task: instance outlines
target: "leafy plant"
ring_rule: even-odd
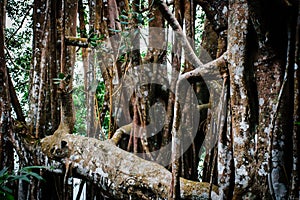
[[[66,76],[62,73],[60,73],[58,77],[59,78],[53,78],[54,83],[53,81],[53,83],[58,85],[58,83],[59,85],[61,81],[66,81],[64,82],[70,81],[68,80],[72,77],[69,75]]]
[[[0,172],[0,198],[2,199],[9,200],[13,200],[14,198],[13,194],[11,193],[13,192],[11,188],[8,186],[10,185],[15,181],[24,181],[30,183],[31,177],[40,180],[45,180],[37,173],[32,171],[33,169],[37,169],[46,168],[42,166],[27,166],[29,167],[25,167],[14,173],[15,172],[9,172],[7,167],[3,168]]]
[[[86,99],[85,95],[84,88],[83,84],[76,82],[75,87],[74,86],[72,96],[73,94],[74,107],[76,111],[75,113],[76,117],[76,119],[73,133],[78,135],[82,135],[86,136],[86,128],[87,130],[86,123]],[[77,75],[74,77],[78,79]]]

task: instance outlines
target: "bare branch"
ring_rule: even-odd
[[[75,37],[67,36],[65,38],[66,45],[73,46],[77,46],[87,48],[89,44],[88,38],[79,38]]]
[[[159,9],[164,18],[166,19],[171,26],[173,30],[177,33],[179,37],[183,47],[185,51],[186,56],[190,61],[192,63],[195,65],[197,65],[193,67],[197,68],[203,65],[199,58],[196,55],[192,47],[187,39],[187,38],[183,32],[181,27],[179,23],[175,17],[172,12],[170,12],[166,3],[165,4],[163,0],[159,0],[157,1],[158,7]]]
[[[209,104],[202,104],[197,106],[197,110],[198,108],[199,110],[211,108],[211,103],[207,103]]]
[[[116,131],[113,136],[110,140],[116,145],[117,145],[122,138],[123,134],[125,133],[130,134],[130,132],[132,128],[132,123],[125,125],[116,130]]]
[[[181,75],[181,79],[188,79],[194,77],[204,76],[208,78],[217,79],[222,77],[223,76],[227,75],[227,65],[226,60],[227,56],[227,52],[226,51],[223,55],[216,59],[191,71],[185,73]]]
[[[9,89],[11,100],[12,105],[17,116],[17,120],[18,120],[25,123],[25,117],[23,113],[22,108],[19,101],[13,84],[9,73],[7,69],[7,75],[8,79]]]

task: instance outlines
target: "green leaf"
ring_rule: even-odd
[[[6,167],[4,167],[0,172],[0,177],[1,177],[7,174],[7,172],[8,168]]]
[[[99,40],[99,38],[95,36],[95,37],[90,38],[89,37],[90,41],[95,41]]]
[[[96,47],[97,46],[97,42],[91,41],[90,44],[94,47]]]
[[[6,194],[6,199],[9,200],[14,200],[14,196],[11,194]]]
[[[62,73],[60,73],[58,77],[59,77],[60,80],[64,79],[65,75]]]
[[[134,36],[135,36],[139,34],[139,30],[137,28],[134,32]]]
[[[125,45],[123,45],[119,47],[119,50],[122,51],[128,46]]]
[[[129,23],[125,21],[121,21],[119,22],[123,25],[128,25]]]
[[[124,19],[128,19],[128,16],[124,15],[120,15],[119,17]]]
[[[295,122],[295,125],[300,125],[300,122]]]
[[[154,20],[155,18],[156,17],[151,17],[153,18],[148,19],[148,22],[150,22]]]
[[[18,180],[24,181],[30,183],[30,179],[26,176],[20,176],[15,179]]]
[[[136,15],[140,15],[140,13],[135,11],[132,11],[132,14]]]
[[[6,186],[1,186],[1,190],[5,192],[3,193],[12,193],[12,189],[11,189]]]
[[[111,29],[112,28],[108,29],[113,32],[114,32],[118,33],[122,31],[121,30]]]
[[[31,172],[27,174],[39,180],[44,180],[43,177],[38,174],[34,172]]]
[[[20,171],[28,171],[34,169],[47,169],[47,167],[45,166],[25,166],[27,167],[23,167]]]
[[[128,31],[124,31],[120,34],[124,37],[129,37],[127,36],[131,33]]]

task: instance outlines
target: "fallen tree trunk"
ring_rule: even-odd
[[[63,129],[41,140],[42,150],[50,159],[54,159],[68,166],[71,171],[77,175],[97,184],[103,193],[111,198],[116,199],[167,199],[169,189],[171,181],[171,173],[162,166],[153,162],[147,161],[119,148],[110,140],[102,141],[92,138],[67,134],[63,134]],[[180,182],[181,190],[181,199],[209,199],[209,183],[197,182],[191,181],[181,178]],[[218,199],[217,189],[214,185],[212,195],[212,199]]]

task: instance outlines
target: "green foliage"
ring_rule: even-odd
[[[27,47],[23,49],[19,48],[15,48],[11,47],[12,51],[14,51],[12,60],[8,60],[9,72],[12,78],[12,79],[14,86],[19,98],[21,106],[24,108],[27,103],[27,101],[29,94],[29,83],[28,85],[29,80],[29,76],[31,59],[31,48]]]
[[[203,173],[202,175],[203,172],[204,164],[206,153],[206,151],[204,147],[202,147],[199,153],[199,157],[198,170],[198,177],[199,181],[202,181],[202,177]]]
[[[24,16],[24,12],[25,14],[29,8],[30,9],[33,2],[32,0],[7,0],[6,9],[8,17],[13,19],[14,20],[16,24],[20,23]]]
[[[200,6],[197,6],[196,11],[195,31],[195,46],[196,54],[199,55],[200,55],[200,49],[202,38],[203,33],[204,29],[204,22],[206,18],[205,13]]]
[[[96,90],[96,96],[98,104],[98,108],[100,109],[100,113],[104,105],[105,101],[105,84],[102,80],[101,83],[100,81]],[[106,136],[108,135],[109,125],[110,121],[109,112],[106,112],[105,115],[104,120],[102,126],[102,130]]]
[[[110,119],[109,112],[108,110],[105,114],[104,120],[102,126],[102,130],[107,138],[108,136],[109,129]]]
[[[104,38],[104,35],[100,35],[96,34],[93,32],[91,33],[90,34],[88,40],[89,44],[93,47],[95,47],[99,46],[100,40],[101,42]]]
[[[135,26],[140,26],[138,27],[144,26],[148,26],[151,21],[155,19],[155,17],[153,17],[149,18],[149,11],[141,12],[132,11],[134,10],[131,8],[128,13],[126,11],[122,11],[121,15],[119,15],[119,19],[117,19],[124,28],[123,28],[124,30],[122,31],[131,30],[132,30],[132,27]],[[121,32],[121,30],[118,30],[110,29],[110,31],[115,32]],[[133,21],[137,22],[135,23],[137,24],[132,24]],[[145,5],[148,6],[148,5],[149,4]],[[130,17],[127,16],[132,16]]]
[[[60,84],[61,81],[65,81],[67,84],[70,80],[71,78],[71,75],[67,75],[67,77],[65,74],[61,73],[59,73],[58,78],[53,78],[54,84]]]
[[[22,107],[26,113],[26,106],[28,97],[29,85],[28,83],[29,79],[29,73],[31,61],[32,53],[32,28],[32,21],[29,15],[24,15],[25,13],[30,14],[32,11],[32,0],[8,0],[6,8],[7,14],[6,27],[5,31],[6,59],[10,74]]]
[[[98,106],[100,107],[102,106],[104,102],[105,92],[105,85],[103,81],[99,83],[96,90],[96,97],[98,102]]]
[[[38,173],[31,171],[35,169],[41,169],[46,167],[40,166],[28,166],[19,170],[18,172],[12,173],[9,172],[7,167],[3,168],[0,172],[0,198],[2,199],[9,200],[13,200],[14,198],[12,189],[8,186],[11,185],[13,182],[18,181],[23,181],[29,183],[30,183],[31,178],[35,178],[38,180],[44,180]]]
[[[75,73],[73,93],[72,92],[73,97],[74,105],[76,112],[75,111],[76,120],[73,133],[79,135],[86,135],[86,128],[87,130],[86,124],[87,126],[86,119],[87,112],[86,105],[86,95],[84,90],[83,79],[80,75]],[[98,105],[99,110],[100,113],[104,104],[105,94],[105,85],[104,81],[98,81],[100,82],[96,82],[89,87],[88,90],[96,91],[95,93]],[[102,130],[106,135],[108,134],[109,124],[109,112],[106,112],[105,115],[104,121],[102,125]]]
[[[141,58],[145,58],[147,54],[147,51],[143,51],[140,53],[141,57]]]
[[[84,83],[83,78],[84,80],[82,69],[83,71],[82,66],[78,66],[78,63],[76,63],[74,72],[73,83],[73,88],[72,95],[74,104],[75,114],[75,119],[76,117],[73,133],[77,135],[81,135],[85,136],[87,127],[86,126],[86,110],[87,112],[86,105],[86,97],[84,89]]]
[[[75,114],[76,120],[73,133],[78,135],[82,135],[85,136],[87,127],[86,126],[86,104],[85,97],[84,86],[82,85],[76,85],[74,89],[72,94],[73,96],[74,106],[76,111]]]
[[[87,25],[89,24],[88,17],[88,10],[87,12],[88,8],[87,10],[88,5],[88,1],[83,0],[82,3],[83,15],[85,27],[84,31],[83,29],[82,31],[78,25],[77,30],[78,37],[81,37],[81,33],[84,37],[88,37],[86,36],[88,35],[86,31],[87,31],[88,26]]]

